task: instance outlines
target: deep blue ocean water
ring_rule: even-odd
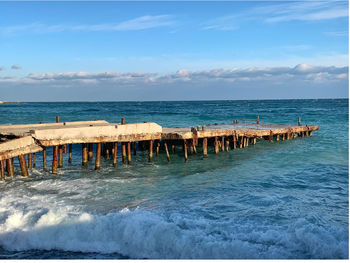
[[[260,117],[261,123],[296,123],[299,115],[302,119],[302,124],[319,125],[319,131],[314,132],[313,136],[275,143],[262,140],[256,146],[215,154],[210,146],[209,157],[203,160],[200,147],[198,154],[189,156],[189,162],[185,163],[179,146],[169,164],[163,151],[151,164],[147,162],[147,152],[138,152],[131,165],[123,165],[119,158],[117,168],[108,160],[102,160],[101,170],[97,173],[92,162],[87,169],[81,166],[81,145],[73,146],[73,164],[69,165],[65,155],[64,166],[55,177],[50,174],[52,150],[48,150],[48,170],[43,171],[41,164],[41,154],[37,153],[37,167],[30,171],[30,179],[23,179],[16,165],[16,177],[0,184],[0,258],[113,258],[261,258],[348,258],[348,179],[348,99],[332,99],[327,100],[290,100],[171,102],[114,102],[32,103],[0,106],[0,124],[55,122],[55,115],[61,115],[61,121],[91,120],[96,119],[118,122],[124,116],[129,123],[148,121],[153,121],[165,127],[185,127],[232,121],[236,119]]]

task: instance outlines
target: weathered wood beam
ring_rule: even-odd
[[[32,153],[30,153],[27,155],[28,161],[28,168],[32,168],[33,167],[32,162]]]
[[[29,174],[27,169],[26,160],[24,155],[19,155],[18,157],[19,161],[22,174],[23,177],[29,177]]]

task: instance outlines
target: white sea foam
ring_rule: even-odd
[[[327,229],[313,224],[303,219],[297,220],[288,226],[282,227],[247,221],[243,224],[234,220],[227,222],[218,222],[202,218],[193,218],[176,213],[167,216],[160,213],[145,211],[140,209],[130,210],[126,208],[103,215],[95,215],[82,212],[78,213],[71,209],[56,208],[45,211],[40,210],[24,212],[13,212],[1,221],[0,230],[0,245],[8,250],[17,251],[33,249],[55,249],[71,251],[109,253],[116,252],[134,258],[301,258],[305,257],[318,258],[346,258],[348,245],[346,233],[331,227]]]

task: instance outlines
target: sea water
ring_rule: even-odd
[[[80,102],[58,103],[25,103],[17,105],[0,105],[0,124],[54,122],[56,114],[61,116],[61,121],[100,120],[118,123],[123,116],[127,123],[148,121],[157,123],[165,127],[186,127],[227,122],[260,116],[260,123],[295,124],[301,115],[302,124],[319,125],[319,130],[309,137],[271,143],[262,140],[248,148],[215,154],[210,144],[208,158],[203,159],[200,146],[197,155],[190,155],[188,163],[184,162],[182,150],[179,146],[168,164],[164,151],[154,158],[152,164],[147,162],[147,152],[137,152],[131,165],[123,165],[118,155],[118,166],[114,168],[110,160],[102,160],[100,171],[95,171],[93,161],[87,168],[81,167],[81,145],[73,145],[73,163],[69,165],[64,154],[64,167],[58,170],[58,175],[51,175],[52,148],[48,148],[48,170],[42,170],[42,153],[37,153],[36,168],[30,169],[30,179],[21,177],[17,159],[15,163],[16,176],[0,183],[0,258],[47,258],[51,259],[70,258],[226,258],[234,259],[275,258],[348,258],[348,99],[331,99],[324,100],[203,101],[153,102]]]

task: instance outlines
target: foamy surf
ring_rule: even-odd
[[[192,218],[176,213],[168,215],[138,209],[130,210],[126,208],[119,211],[114,211],[104,215],[85,213],[77,213],[72,210],[59,209],[31,211],[24,213],[18,211],[2,217],[0,228],[0,244],[4,249],[12,251],[22,251],[34,249],[47,250],[59,250],[75,252],[118,253],[131,258],[220,258],[226,259],[231,258],[239,259],[244,258],[348,258],[347,234],[333,227],[327,228],[309,222],[305,219],[299,219],[288,225],[282,226],[269,225],[268,222],[261,222],[247,221],[243,225],[241,220],[217,221],[204,218]]]

